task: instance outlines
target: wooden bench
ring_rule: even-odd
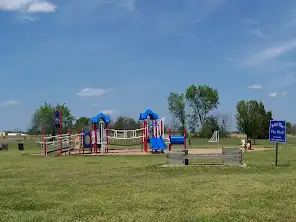
[[[169,152],[167,155],[168,163],[170,164],[174,164],[195,165],[231,165],[240,166],[243,164],[242,159],[242,152],[240,148],[222,148],[222,153],[197,154],[190,154],[190,149],[188,154],[188,150],[181,152]],[[211,162],[214,160],[216,162]],[[198,161],[202,161],[203,162],[198,162]]]

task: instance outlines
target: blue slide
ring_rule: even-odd
[[[165,142],[162,137],[149,137],[150,144],[151,146],[151,150],[154,151],[160,151],[158,150],[164,151],[167,147],[166,143]]]

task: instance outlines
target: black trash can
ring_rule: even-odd
[[[24,143],[18,143],[18,150],[20,151],[24,150]]]
[[[188,159],[185,159],[184,161],[184,165],[188,165],[189,163]]]
[[[8,144],[0,144],[0,150],[8,150]]]

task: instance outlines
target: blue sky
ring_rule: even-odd
[[[296,77],[295,73],[296,31],[296,1],[285,0],[285,4],[277,0],[252,0],[246,1],[224,0],[54,0],[0,0],[0,73],[1,77],[0,100],[0,129],[26,129],[34,110],[45,101],[66,103],[72,110],[75,116],[93,116],[102,111],[109,112],[111,116],[126,115],[137,116],[148,107],[162,116],[168,116],[166,97],[173,91],[183,92],[189,84],[207,84],[218,89],[220,93],[220,112],[234,115],[236,103],[243,99],[255,99],[262,100],[268,109],[272,109],[275,118],[296,122],[296,107],[292,102],[292,96],[295,92]]]

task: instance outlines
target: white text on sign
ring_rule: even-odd
[[[285,131],[283,130],[271,130],[269,131],[273,134],[280,134],[284,135],[285,133]]]

